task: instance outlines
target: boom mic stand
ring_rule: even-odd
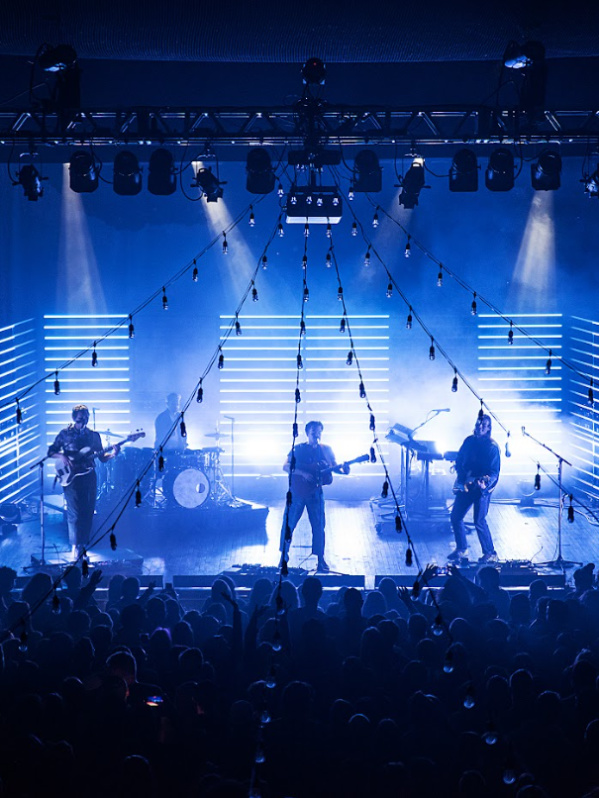
[[[40,526],[41,548],[41,555],[39,560],[35,565],[46,565],[45,556],[45,527],[44,504],[44,464],[47,459],[50,459],[48,455],[30,466],[30,470],[36,467],[39,467],[40,480],[39,497],[39,512]]]
[[[527,437],[546,450],[558,460],[558,488],[559,492],[558,505],[558,557],[554,560],[534,564],[538,566],[557,569],[564,571],[575,566],[582,566],[581,562],[570,561],[566,560],[562,557],[562,516],[564,493],[562,485],[562,479],[563,463],[571,467],[573,465],[544,443],[537,439],[525,430],[524,426],[521,428],[523,436]]]

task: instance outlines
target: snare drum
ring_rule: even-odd
[[[205,503],[209,497],[211,488],[210,482],[204,472],[196,468],[185,468],[177,470],[171,470],[163,477],[163,491],[168,500],[186,509],[193,509],[199,507]]]

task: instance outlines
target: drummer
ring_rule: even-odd
[[[187,447],[187,440],[181,435],[180,424],[180,406],[181,396],[176,393],[169,393],[166,398],[166,409],[157,416],[155,420],[155,449],[159,449],[161,445],[164,452],[184,452]],[[173,430],[166,442],[165,440],[171,431]]]

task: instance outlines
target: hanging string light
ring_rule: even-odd
[[[236,336],[238,336],[242,335],[242,331],[237,312],[236,314],[235,327],[235,332]]]
[[[350,350],[347,355],[346,364],[346,365],[351,366],[353,362],[353,352]]]
[[[163,448],[164,447],[160,446],[159,451],[158,464],[158,468],[160,472],[163,472],[164,468],[164,463]]]
[[[366,399],[366,394],[365,387],[363,382],[360,382],[359,387],[359,393],[360,399]]]
[[[308,261],[307,254],[304,253],[303,257],[302,255],[302,268],[305,273],[307,269]]]
[[[218,360],[218,362],[217,366],[220,371],[224,368],[224,355],[221,350]]]
[[[285,234],[284,229],[284,228],[281,222],[279,222],[277,228],[278,237],[283,238]]]
[[[589,406],[593,407],[594,403],[593,378],[591,378],[590,381],[590,386],[588,392],[588,402]]]
[[[371,259],[370,248],[371,250],[370,244],[365,254],[364,261],[364,266],[369,267],[371,263]]]
[[[129,315],[129,320],[128,331],[129,339],[133,339],[135,335],[135,329],[133,323],[133,319],[132,315]]]
[[[408,235],[406,244],[404,252],[404,256],[408,259],[411,255],[411,244],[410,240],[412,236]]]
[[[168,299],[165,291],[165,287],[163,285],[162,292],[162,309],[166,311],[166,309],[167,311],[169,306],[168,303]]]
[[[254,227],[255,225],[255,216],[252,205],[250,205],[250,212],[249,216],[248,221],[250,227]]]
[[[52,600],[52,611],[53,613],[58,614],[58,613],[60,609],[60,601],[56,591],[56,589],[54,589]]]
[[[373,228],[378,228],[379,224],[378,208],[375,210],[373,218],[372,223]]]
[[[473,299],[471,305],[471,315],[473,316],[477,316],[477,304],[476,300],[477,294],[475,291],[473,294]]]
[[[411,330],[413,325],[412,307],[410,306],[408,315],[406,321],[406,329]]]
[[[437,277],[437,285],[438,287],[442,287],[443,283],[443,265],[439,263],[439,271]]]
[[[325,264],[326,268],[331,268],[332,262],[332,260],[330,252],[327,252],[325,260]]]
[[[141,491],[140,482],[138,479],[136,483],[135,500],[135,504],[136,508],[140,507],[142,502],[142,495]]]
[[[508,332],[508,343],[509,345],[513,345],[514,336],[513,329],[513,323],[514,322],[510,321],[510,328]]]
[[[198,279],[198,274],[199,274],[196,262],[196,260],[194,257],[193,264],[194,266],[192,274],[192,281],[197,283]]]
[[[331,238],[332,236],[332,227],[330,223],[330,222],[327,223],[326,232],[326,236],[327,238]]]
[[[350,185],[348,192],[348,199],[349,201],[353,201],[355,197],[354,185],[353,182]]]
[[[60,395],[60,387],[59,376],[58,371],[55,371],[54,389],[54,393],[56,396]]]
[[[23,413],[19,403],[19,399],[18,396],[15,400],[16,404],[16,421],[17,425],[21,425],[22,423],[23,417]]]
[[[552,351],[550,348],[549,352],[549,356],[546,362],[545,369],[545,373],[548,377],[551,373],[552,363]]]
[[[179,427],[180,429],[180,435],[183,439],[187,437],[187,433],[186,426],[184,418],[184,412],[185,411],[181,412],[181,418]]]
[[[200,379],[199,387],[197,392],[196,401],[198,404],[203,402],[203,395],[204,393],[202,384],[202,380]]]
[[[352,224],[351,229],[351,235],[354,237],[356,237],[358,233],[358,227],[356,222],[355,220]]]
[[[262,262],[261,260],[263,270],[266,270],[268,265],[268,259],[266,254],[265,253],[262,257]]]
[[[451,391],[455,393],[458,391],[458,373],[456,368],[454,368],[454,378],[453,376]]]
[[[505,457],[510,459],[511,455],[511,451],[509,445],[510,434],[511,434],[508,430],[507,432],[507,439],[505,445]]]
[[[277,194],[279,198],[282,198],[284,195],[284,190],[282,185],[281,182],[279,182],[277,190]]]
[[[301,403],[301,393],[299,388],[296,388],[295,391],[295,403],[297,404]]]
[[[469,682],[466,689],[463,701],[463,706],[467,709],[473,709],[476,703],[475,691],[473,683]]]
[[[339,286],[338,289],[337,294],[337,298],[339,301],[343,301],[343,290],[342,286]]]
[[[228,253],[228,243],[225,230],[224,232],[223,230],[222,255],[227,255]]]
[[[93,349],[91,359],[91,363],[92,367],[96,367],[97,366],[98,358],[96,348],[96,342],[94,341],[93,345]]]
[[[402,521],[401,517],[398,512],[395,517],[395,530],[398,534],[402,532],[403,525],[402,527]]]
[[[304,302],[308,302],[310,298],[309,290],[307,286],[307,284],[304,288],[303,293],[303,300]]]
[[[385,480],[382,487],[381,492],[381,497],[385,500],[388,496],[389,488],[389,484],[387,480]]]
[[[483,399],[480,399],[480,408],[478,414],[478,419],[480,422],[483,418],[484,414],[484,404]]]
[[[369,462],[373,464],[377,462],[376,453],[374,446],[370,446],[369,458]]]
[[[534,489],[538,491],[541,489],[541,480],[540,469],[540,465],[538,462],[537,467],[537,472],[534,479]]]
[[[393,290],[393,286],[392,282],[389,282],[387,288],[386,293],[386,297],[388,298],[392,298]]]
[[[297,368],[301,370],[302,368],[303,370],[303,362],[301,354],[298,354],[297,357]]]
[[[306,334],[306,327],[304,319],[301,319],[300,324],[300,336],[304,337]]]
[[[431,335],[431,344],[429,348],[429,360],[434,361],[436,357],[436,354],[434,342],[434,339]]]
[[[83,558],[81,562],[81,569],[82,575],[84,579],[88,577],[89,573],[89,562],[86,550],[83,553]]]
[[[115,533],[111,531],[109,538],[110,547],[112,551],[116,551],[117,547],[117,541]],[[114,526],[113,529],[114,530]]]
[[[346,329],[346,320],[343,316],[340,322],[339,331],[341,333],[345,333]]]
[[[259,301],[259,297],[257,289],[252,280],[252,289],[251,293],[252,297],[252,301],[255,302]]]
[[[373,432],[374,432],[376,428],[376,424],[375,417],[373,413],[370,413],[369,424],[369,429]]]
[[[408,547],[406,550],[405,559],[405,563],[407,567],[411,567],[413,564],[413,554],[412,549]]]
[[[306,222],[304,226],[304,237],[307,238],[309,237],[310,233],[310,227],[308,222]]]

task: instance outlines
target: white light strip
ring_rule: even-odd
[[[300,315],[269,315],[253,314],[246,316],[239,316],[240,319],[244,318],[251,319],[290,319],[300,321]],[[354,314],[349,319],[375,319],[390,320],[389,314],[378,315],[376,314]],[[313,319],[334,319],[339,320],[339,314],[330,314],[322,315],[318,314],[310,315],[304,315],[306,321]],[[219,319],[231,319],[231,314],[220,314]]]
[[[46,314],[42,317],[45,319],[82,319],[86,320],[99,319],[128,319],[128,313],[124,313],[122,314]]]

